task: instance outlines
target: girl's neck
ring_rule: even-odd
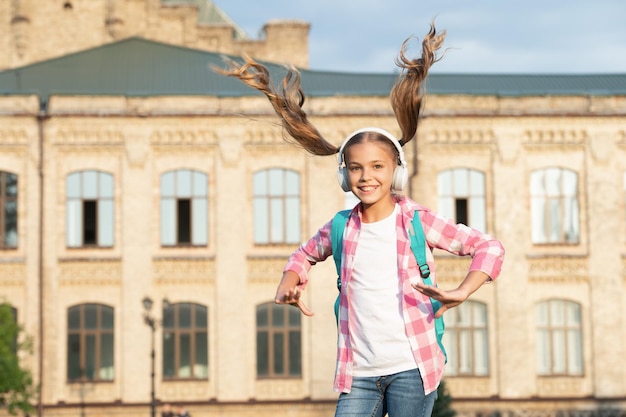
[[[368,205],[362,204],[362,208],[361,221],[365,223],[370,223],[377,222],[386,218],[392,214],[394,210],[396,202],[392,197],[391,199],[383,201],[379,201],[372,205]]]

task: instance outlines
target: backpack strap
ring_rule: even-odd
[[[343,243],[343,233],[347,223],[351,211],[349,209],[338,212],[334,217],[332,221],[331,235],[332,251],[337,273],[337,288],[340,294],[341,290],[341,267]],[[338,295],[335,301],[334,310],[337,323],[338,323],[338,315],[339,311],[340,295]]]
[[[425,284],[430,286],[434,285],[430,277],[430,270],[427,263],[426,254],[426,246],[425,235],[418,211],[415,210],[412,222],[412,227],[409,231],[411,242],[411,247],[419,267],[423,279]],[[443,343],[443,336],[445,327],[443,316],[435,319],[435,330],[439,346],[447,360],[447,355]],[[430,298],[434,314],[441,308],[441,304],[437,299]]]

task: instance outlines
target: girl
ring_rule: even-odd
[[[406,185],[408,177],[402,146],[415,137],[421,106],[420,87],[431,65],[439,59],[435,55],[446,33],[438,34],[432,25],[422,42],[422,56],[415,60],[408,60],[404,53],[408,39],[404,43],[396,64],[403,70],[391,92],[391,103],[402,132],[400,141],[383,129],[373,127],[358,130],[349,135],[339,148],[326,141],[309,121],[302,109],[304,101],[299,74],[294,68],[290,69],[279,91],[271,84],[268,69],[248,57],[242,67],[233,63],[229,71],[222,71],[261,91],[268,97],[289,135],[308,152],[317,155],[338,154],[338,179],[344,191],[351,191],[361,201],[350,213],[343,237],[337,359],[334,389],[340,393],[335,416],[382,416],[388,413],[389,417],[430,417],[445,363],[445,356],[438,344],[434,328],[434,317],[440,317],[445,311],[462,303],[483,284],[496,278],[500,273],[504,252],[500,242],[485,234],[437,215],[428,209],[399,194]],[[307,316],[313,315],[300,298],[312,266],[332,255],[330,220],[289,258],[275,296],[276,304],[294,304]],[[414,215],[419,215],[429,248],[427,256],[432,278],[435,283],[432,249],[439,248],[457,255],[470,255],[472,259],[467,276],[456,289],[448,291],[423,284],[419,268],[409,244],[409,230]],[[430,296],[442,304],[434,314]]]

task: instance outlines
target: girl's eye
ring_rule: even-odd
[[[352,166],[348,168],[350,170],[348,171],[354,172],[358,171],[360,168],[356,166]]]

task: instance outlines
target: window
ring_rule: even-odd
[[[302,372],[301,343],[301,313],[296,307],[287,305],[277,305],[273,303],[266,303],[257,307],[256,315],[257,329],[257,374],[258,378],[270,377],[300,377]]]
[[[169,379],[208,379],[208,358],[207,307],[198,304],[186,303],[169,304],[163,311],[163,377]]]
[[[487,317],[487,306],[482,303],[469,300],[449,312],[446,316],[446,327],[443,341],[448,357],[448,361],[446,365],[446,374],[456,376],[485,376],[489,374],[489,359]]]
[[[297,172],[278,168],[274,168],[255,173],[253,181],[254,205],[254,240],[256,244],[293,244],[300,242],[300,197],[299,176]]]
[[[0,171],[0,249],[13,248],[17,247],[17,185],[17,175],[11,173]]]
[[[114,311],[112,307],[98,304],[82,304],[68,309],[67,375],[68,381],[112,381],[114,377]]]
[[[162,174],[161,179],[161,244],[165,246],[186,245],[206,245],[208,241],[208,223],[207,219],[208,191],[207,175],[201,172],[189,170],[177,170]]]
[[[486,232],[485,178],[483,173],[479,171],[465,168],[456,168],[441,172],[438,176],[439,204],[439,211],[441,215],[453,219],[458,223],[462,223],[466,225],[481,231]]]
[[[536,309],[537,331],[537,370],[539,375],[583,375],[581,316],[580,304],[566,300],[554,299],[538,303]]]
[[[577,195],[577,174],[572,171],[559,168],[547,168],[531,173],[530,189],[532,225],[532,240],[534,244],[557,243],[579,243],[579,211]]]
[[[67,204],[67,247],[86,247],[90,246],[105,247],[112,247],[114,243],[114,192],[113,175],[98,171],[80,171],[67,176],[66,184]]]

